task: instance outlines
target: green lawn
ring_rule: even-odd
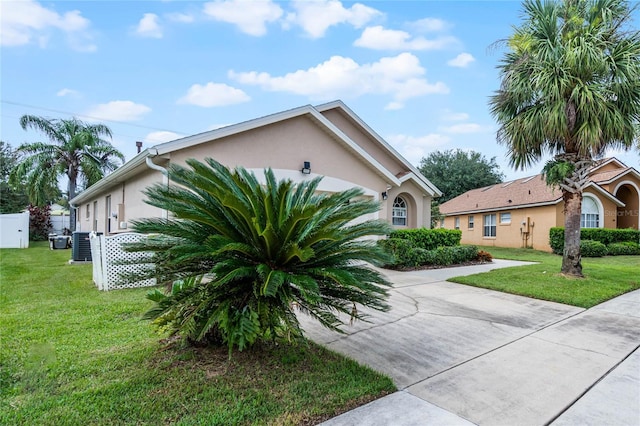
[[[91,281],[91,265],[68,265],[69,250],[49,251],[45,243],[36,243],[29,249],[0,249],[0,424],[48,425],[199,424],[215,425],[246,424],[313,424],[395,390],[391,380],[314,344],[296,346],[265,346],[250,351],[238,352],[229,361],[227,349],[182,349],[164,345],[149,323],[140,319],[141,315],[151,304],[145,299],[146,289],[99,292]]]
[[[640,288],[640,256],[609,256],[601,258],[582,258],[584,279],[572,279],[560,275],[562,257],[549,253],[528,249],[499,248],[495,247],[479,247],[491,253],[494,258],[539,262],[534,265],[506,268],[469,276],[452,278],[450,281],[546,300],[588,308],[627,292]]]

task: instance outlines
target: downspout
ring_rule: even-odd
[[[168,176],[167,169],[154,163],[152,159],[158,155],[157,149],[153,148],[148,148],[148,155],[145,160],[148,167],[154,170],[161,172],[163,177],[163,181],[162,182],[164,186],[169,186],[169,180]],[[168,219],[168,212],[165,208],[162,211],[162,219]]]

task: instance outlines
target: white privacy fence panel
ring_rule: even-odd
[[[134,252],[128,252],[123,249],[123,244],[139,242],[147,236],[143,234],[133,233],[125,233],[111,236],[96,235],[92,232],[90,236],[93,264],[93,274],[94,282],[99,289],[106,291],[117,289],[145,287],[156,285],[156,279],[135,280],[122,278],[126,274],[140,274],[144,271],[155,266],[147,261],[149,254]]]

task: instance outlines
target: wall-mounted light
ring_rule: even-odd
[[[385,191],[381,193],[382,198],[383,200],[387,200],[388,198],[388,193]]]
[[[303,163],[303,167],[301,170],[302,173],[305,174],[309,174],[311,173],[310,162],[306,161]]]

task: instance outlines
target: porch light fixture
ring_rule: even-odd
[[[388,198],[388,193],[385,191],[381,193],[382,198],[383,200],[387,200]]]
[[[311,173],[310,162],[306,161],[303,163],[303,167],[301,170],[302,174],[309,174]]]

